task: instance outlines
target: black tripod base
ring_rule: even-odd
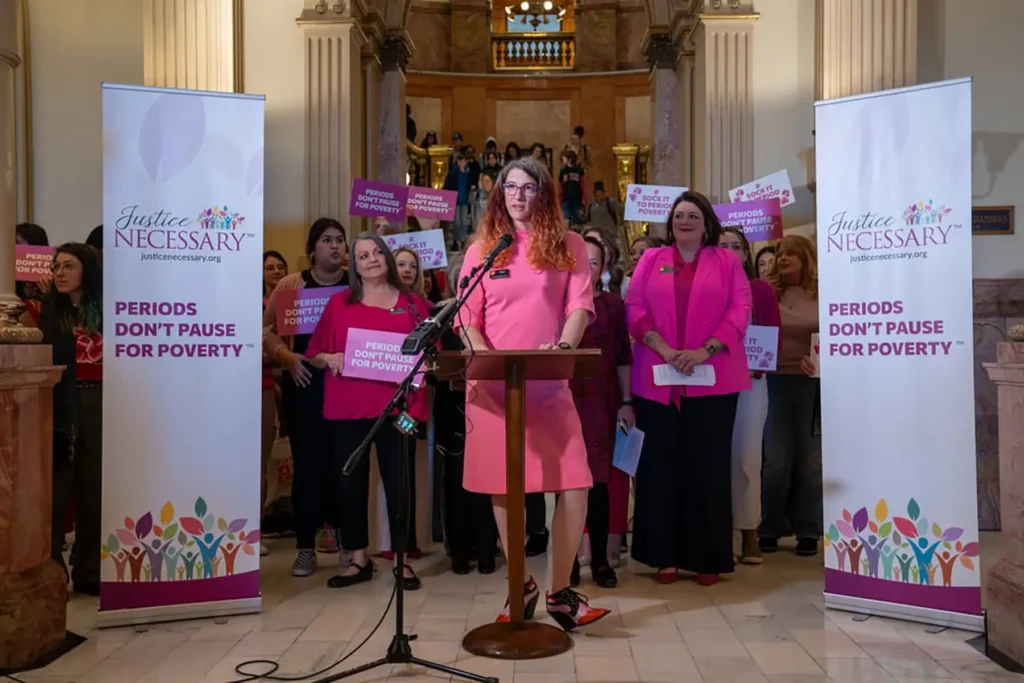
[[[411,664],[450,675],[459,678],[480,683],[499,683],[499,679],[495,677],[488,677],[461,670],[441,664],[418,658],[413,655],[409,635],[402,634],[394,636],[389,646],[385,657],[320,680],[316,683],[326,683],[351,677],[363,672],[382,666],[397,664]]]

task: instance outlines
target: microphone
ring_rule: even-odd
[[[473,268],[471,272],[462,278],[459,284],[459,290],[465,289],[468,285],[470,280],[475,274],[481,270],[489,270],[497,256],[503,251],[511,247],[514,239],[513,235],[506,233],[500,237],[497,243],[477,267]]]
[[[428,318],[419,323],[403,342],[401,349],[403,355],[417,355],[439,338],[441,333],[458,308],[458,298],[453,298],[434,316]]]

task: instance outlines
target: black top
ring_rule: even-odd
[[[66,366],[60,379],[53,388],[53,429],[55,433],[64,434],[70,439],[73,434],[76,420],[76,347],[75,338],[71,330],[62,325],[51,304],[44,302],[40,312],[40,328],[43,334],[43,343],[52,345],[52,364]],[[54,464],[56,468],[67,463],[58,462],[58,458],[68,458],[71,453],[58,453],[54,451]]]
[[[452,380],[459,381],[460,377],[452,377],[446,376],[439,379],[430,375],[431,381],[435,388],[433,410],[434,408],[435,429],[437,434],[465,434],[465,407],[466,395],[464,390],[460,391],[453,387]],[[463,351],[464,346],[459,336],[450,326],[442,334],[440,341],[441,349],[447,351]],[[442,306],[438,306],[431,310],[430,315],[433,316],[440,312]]]
[[[562,200],[566,202],[581,204],[583,200],[583,193],[584,171],[582,167],[576,166],[574,167],[563,167],[559,173],[559,181],[561,185],[562,195]]]
[[[339,286],[346,286],[349,282],[349,272],[345,271],[340,281],[332,285],[325,285],[320,283],[314,279],[311,273],[311,269],[306,269],[301,272],[301,276],[304,282],[304,288],[311,289]],[[293,342],[293,351],[300,355],[304,355],[308,347],[310,339],[312,335],[307,334],[305,335],[295,335]]]

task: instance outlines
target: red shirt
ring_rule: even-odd
[[[103,377],[102,365],[103,349],[102,333],[90,333],[83,328],[75,328],[73,332],[76,345],[76,381],[101,382]]]
[[[347,302],[348,292],[342,292],[331,297],[310,339],[306,354],[309,359],[320,353],[341,353],[345,351],[349,328],[409,334],[419,321],[429,316],[430,303],[412,294],[400,294],[394,309],[388,309],[368,306],[362,303]],[[325,379],[323,417],[330,420],[376,419],[395,393],[397,385],[393,383],[334,375],[328,369]],[[425,387],[409,393],[409,415],[418,420],[425,420],[427,416]],[[409,308],[412,304],[419,316]]]

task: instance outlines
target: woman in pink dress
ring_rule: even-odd
[[[498,256],[491,270],[473,292],[457,321],[467,346],[476,349],[574,349],[595,316],[587,253],[582,237],[565,229],[551,176],[537,160],[523,159],[511,162],[502,171],[472,245],[467,249],[462,274],[467,276],[503,235],[514,235],[513,245]],[[570,575],[586,518],[588,491],[593,483],[581,426],[567,381],[532,381],[526,389],[526,492],[561,492],[553,518],[553,565],[550,589],[546,601],[547,610],[564,629],[590,624],[609,613],[593,607],[570,587]],[[505,550],[509,550],[505,451],[496,435],[504,433],[505,401],[502,381],[478,381],[467,387],[467,429],[464,481],[465,489],[492,495],[494,512]],[[540,593],[535,580],[530,576],[524,587],[525,616],[532,618]],[[508,604],[497,620],[508,620]]]

